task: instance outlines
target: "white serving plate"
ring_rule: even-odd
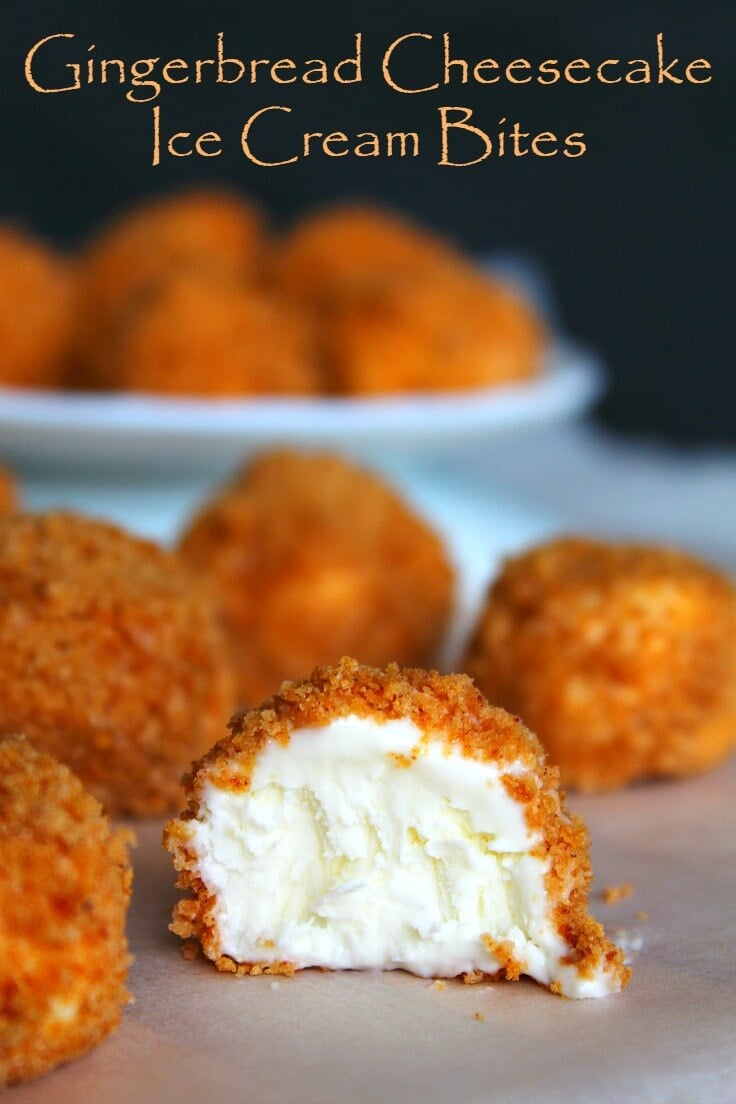
[[[563,1000],[527,980],[468,986],[453,980],[440,992],[428,981],[402,973],[304,971],[292,978],[237,977],[219,972],[204,958],[187,963],[167,925],[177,893],[170,858],[162,852],[160,821],[136,821],[133,896],[128,931],[134,961],[129,982],[136,1001],[124,1011],[121,1029],[86,1056],[8,1092],[8,1104],[179,1104],[190,1101],[224,1104],[646,1104],[733,1104],[736,1073],[733,1000],[735,994],[733,840],[736,829],[736,771],[733,763],[693,779],[638,786],[622,792],[572,799],[591,830],[596,881],[591,906],[633,959],[633,978],[627,992],[597,1001]],[[613,907],[600,902],[602,886],[633,882],[633,896]]]
[[[227,470],[250,452],[277,444],[335,446],[366,453],[423,451],[573,416],[588,408],[602,390],[603,374],[598,358],[589,350],[570,341],[560,340],[551,348],[542,376],[530,383],[479,391],[363,399],[341,398],[269,398],[246,400],[216,400],[174,399],[126,393],[110,394],[0,389],[0,458],[12,463],[54,470],[79,468],[170,471],[193,470]]]

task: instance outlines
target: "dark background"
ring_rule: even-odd
[[[368,196],[396,205],[477,250],[515,251],[533,257],[547,269],[565,328],[599,348],[610,367],[613,385],[598,415],[613,427],[680,440],[727,441],[736,438],[734,235],[734,0],[701,3],[507,2],[291,4],[61,2],[50,0],[5,0],[0,7],[0,209],[70,246],[134,196],[202,180],[231,181],[267,203],[279,222],[336,195]],[[343,88],[259,85],[181,87],[167,90],[160,101],[165,129],[220,130],[226,149],[220,158],[172,160],[151,168],[151,104],[130,104],[115,84],[58,95],[38,95],[23,80],[23,60],[32,43],[50,33],[74,32],[76,39],[56,52],[59,61],[86,60],[92,42],[96,57],[213,57],[219,30],[225,31],[227,52],[242,57],[324,57],[332,63],[351,52],[355,30],[364,31],[364,83]],[[704,87],[628,87],[453,86],[432,94],[400,97],[380,80],[380,57],[391,39],[413,30],[439,34],[450,30],[456,55],[478,58],[655,58],[655,35],[663,30],[668,53],[688,60],[702,56],[712,61],[714,80]],[[320,156],[284,168],[260,169],[241,156],[238,133],[251,112],[272,102],[294,107],[280,134],[294,143],[303,130],[420,130],[424,144],[420,159],[330,160]],[[526,131],[586,132],[588,153],[578,160],[496,157],[470,168],[439,168],[438,104],[471,105],[477,122],[492,132],[498,119],[519,120]],[[402,73],[426,74],[429,51],[406,51]]]

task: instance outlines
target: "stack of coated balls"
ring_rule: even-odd
[[[515,291],[484,273],[453,244],[392,214],[365,206],[338,205],[307,216],[286,233],[269,233],[261,210],[233,191],[202,189],[176,193],[139,204],[102,228],[71,257],[64,257],[12,224],[0,224],[0,271],[5,275],[0,305],[0,387],[77,388],[216,398],[280,395],[352,395],[459,390],[512,384],[531,379],[541,370],[547,335],[533,308]]]

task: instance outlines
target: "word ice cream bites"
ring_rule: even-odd
[[[68,769],[18,735],[0,737],[0,1087],[42,1074],[98,1045],[120,1022],[121,1007],[130,1000],[125,984],[129,958],[124,929],[132,877],[128,854],[129,832],[112,829],[99,804]]]
[[[290,973],[311,966],[333,969],[403,969],[424,977],[517,978],[523,973],[567,997],[596,997],[619,991],[629,978],[622,955],[587,911],[587,885],[591,878],[586,830],[580,818],[569,816],[538,741],[515,717],[490,706],[467,678],[389,667],[383,672],[344,658],[337,667],[319,668],[303,683],[287,683],[263,707],[235,716],[230,733],[197,764],[187,782],[188,806],[181,818],[168,823],[164,840],[180,873],[179,886],[194,893],[176,906],[171,930],[185,939],[196,938],[219,969],[239,973]]]

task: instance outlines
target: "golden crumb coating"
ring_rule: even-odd
[[[274,250],[271,264],[276,281],[290,295],[321,307],[331,308],[336,304],[381,294],[394,282],[405,283],[430,268],[460,263],[460,255],[449,243],[393,214],[368,206],[340,204],[314,213],[301,220]]]
[[[125,986],[129,958],[125,933],[125,918],[130,896],[132,873],[128,856],[129,832],[112,829],[100,806],[70,771],[45,753],[37,751],[24,737],[4,736],[0,738],[0,1086],[35,1077],[99,1044],[119,1024],[121,1008],[130,999]]]
[[[289,294],[310,304],[322,319],[325,371],[330,389],[345,395],[468,389],[526,380],[538,373],[545,342],[544,328],[530,307],[515,292],[483,275],[447,242],[382,211],[358,206],[337,206],[318,213],[302,221],[276,250],[273,265],[276,281]]]
[[[230,397],[276,394],[307,394],[318,390],[313,328],[307,315],[273,293],[193,271],[177,275],[164,284],[136,309],[110,349],[110,362],[119,388],[165,394]]]
[[[219,969],[236,973],[294,972],[294,963],[237,963],[218,952],[217,901],[209,895],[196,871],[196,858],[189,839],[188,822],[197,815],[202,787],[209,782],[222,789],[248,789],[255,761],[270,741],[288,744],[292,730],[323,727],[335,719],[349,715],[387,720],[409,718],[431,739],[439,740],[470,758],[492,762],[513,768],[501,778],[510,795],[525,806],[525,818],[530,830],[542,835],[534,856],[550,862],[545,878],[547,894],[553,903],[552,922],[571,948],[568,961],[575,964],[581,977],[590,976],[603,962],[623,985],[630,977],[621,951],[608,940],[600,923],[587,913],[588,887],[592,877],[587,829],[580,817],[568,815],[563,796],[558,790],[558,770],[547,766],[541,745],[516,717],[490,705],[466,676],[400,668],[392,663],[383,672],[344,657],[337,666],[318,668],[308,678],[296,684],[284,683],[279,692],[257,709],[235,715],[230,724],[230,733],[197,763],[186,783],[188,805],[181,819],[169,821],[164,834],[164,846],[172,852],[179,875],[178,886],[192,893],[175,907],[171,929],[184,940],[197,939]],[[507,960],[502,974],[517,978],[519,965],[499,947],[499,961]],[[524,776],[518,773],[519,763],[529,770]]]
[[[509,561],[492,587],[464,665],[490,699],[521,714],[538,735],[561,770],[564,783],[588,790],[607,789],[653,775],[678,775],[707,768],[723,757],[736,742],[736,589],[725,576],[682,553],[664,548],[609,544],[568,537],[545,544]]]
[[[196,188],[162,196],[136,206],[108,225],[90,243],[81,258],[77,348],[79,383],[97,387],[115,387],[116,381],[107,362],[109,346],[138,300],[161,282],[182,271],[202,271],[245,279],[260,267],[263,244],[263,227],[260,212],[236,194],[214,188]]]
[[[0,385],[28,388],[57,386],[61,380],[68,356],[72,321],[72,281],[71,268],[39,241],[6,224],[1,224],[0,232]]]
[[[523,382],[539,373],[546,338],[541,322],[522,298],[501,284],[477,274],[468,266],[467,270],[445,268],[426,274],[406,285],[395,286],[382,295],[335,309],[328,337],[328,363],[338,392],[361,394],[469,389]]]
[[[208,587],[176,556],[105,523],[62,513],[0,518],[0,733],[24,732],[37,745],[66,763],[111,812],[141,815],[164,812],[177,802],[181,772],[218,736],[234,704],[233,681],[216,605]]]
[[[603,888],[601,895],[603,902],[607,904],[617,904],[631,896],[634,890],[633,883],[624,882],[618,885],[609,885]]]
[[[255,704],[274,691],[285,678],[301,677],[319,663],[333,662],[349,650],[369,663],[384,664],[393,659],[403,663],[431,662],[440,644],[451,613],[454,577],[441,540],[410,508],[395,491],[375,476],[336,456],[283,450],[264,455],[247,467],[203,508],[180,540],[181,552],[198,571],[211,572],[221,587],[240,684],[241,704]]]
[[[18,507],[18,495],[16,483],[10,472],[6,469],[0,467],[0,515],[12,513],[16,511]]]

